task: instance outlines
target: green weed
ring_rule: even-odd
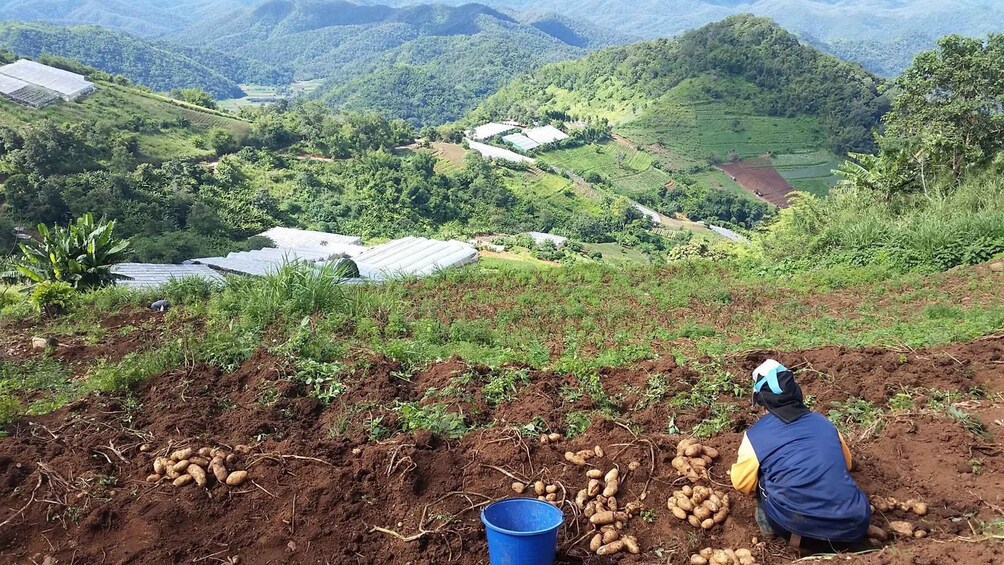
[[[428,430],[440,437],[455,439],[463,436],[468,432],[469,428],[460,414],[448,411],[446,404],[436,404],[423,406],[416,402],[400,404],[396,409],[401,419],[401,429],[405,432],[411,432],[421,430]]]
[[[483,393],[487,402],[492,405],[496,405],[514,400],[516,397],[520,387],[524,386],[530,383],[530,372],[526,369],[512,369],[507,368],[494,370],[483,388]]]
[[[330,404],[333,399],[345,392],[346,386],[338,380],[338,376],[344,368],[341,363],[325,363],[307,359],[298,361],[297,370],[294,379],[302,382],[310,388],[310,394],[325,405]]]
[[[591,416],[589,413],[580,411],[571,411],[566,416],[566,425],[565,438],[572,439],[583,434],[589,427],[591,420]]]
[[[702,438],[711,437],[732,428],[733,424],[733,415],[737,410],[735,406],[729,404],[717,403],[712,406],[711,415],[695,426],[692,433],[695,437]]]
[[[836,401],[832,403],[832,408],[828,413],[829,418],[840,430],[846,430],[852,427],[861,427],[867,429],[877,429],[883,414],[872,402],[858,398],[851,398],[844,402]]]

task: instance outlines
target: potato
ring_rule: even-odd
[[[591,540],[589,545],[590,551],[595,553],[603,544],[602,541],[603,534],[597,533]]]
[[[559,489],[560,488],[556,485],[552,484],[545,487],[545,491],[549,494],[552,493],[556,493]]]
[[[700,445],[691,445],[686,448],[684,453],[686,457],[692,458],[697,457],[703,453],[703,449]]]
[[[187,448],[181,449],[175,451],[170,454],[169,458],[174,461],[180,461],[188,459],[195,451],[191,448]]]
[[[672,507],[671,510],[675,517],[681,520],[687,520],[688,514],[679,507]]]
[[[594,525],[602,525],[613,524],[615,520],[614,512],[610,511],[600,511],[590,517],[590,522]]]
[[[739,559],[748,558],[752,558],[752,552],[748,549],[743,548],[735,550],[736,555]]]
[[[709,518],[705,519],[701,522],[701,528],[707,530],[708,530],[714,527],[715,523],[713,519]]]
[[[588,499],[588,494],[586,489],[582,489],[576,494],[575,501],[577,508],[583,509]]]
[[[220,483],[225,483],[229,473],[223,462],[222,458],[217,457],[211,461],[209,468]]]
[[[596,507],[595,501],[591,501],[587,504],[583,510],[583,514],[586,518],[590,518],[597,512]]]
[[[229,486],[239,486],[247,479],[248,475],[248,471],[235,471],[230,473],[225,482]]]
[[[547,435],[542,433],[539,437],[539,443],[543,445],[545,445],[549,443],[549,439]]]
[[[586,477],[590,479],[599,479],[603,478],[604,474],[602,470],[598,469],[591,469],[586,472]]]
[[[709,499],[702,501],[702,507],[707,509],[712,514],[719,510],[719,505],[715,503],[713,499]]]
[[[192,464],[197,465],[204,468],[208,467],[210,460],[200,456],[193,456],[187,460]]]
[[[867,537],[873,538],[882,541],[888,540],[888,534],[882,529],[874,525],[869,525],[867,532]]]
[[[194,464],[190,464],[186,469],[187,473],[192,476],[198,486],[203,487],[207,484],[207,477],[205,471],[199,466]]]
[[[182,474],[174,470],[173,465],[168,465],[165,471],[165,476],[168,478],[173,480],[178,478]]]
[[[592,458],[596,455],[592,449],[586,449],[578,451],[574,454],[587,460]]]
[[[573,464],[577,466],[583,466],[587,463],[584,458],[570,451],[566,452],[564,456],[566,460]]]
[[[205,458],[211,458],[212,454],[212,449],[208,447],[203,447],[198,450],[198,455]]]
[[[644,509],[644,504],[638,501],[631,501],[624,507],[624,511],[630,515],[633,515]]]
[[[617,495],[618,489],[618,483],[615,479],[614,481],[609,481],[607,482],[603,491],[603,496],[608,497],[612,497]]]
[[[543,496],[546,492],[546,484],[542,481],[539,480],[534,483],[533,488],[534,486],[534,492],[539,496]]]
[[[903,521],[893,521],[889,523],[890,529],[897,534],[907,537],[913,536],[915,531],[914,527],[911,523]]]
[[[638,544],[636,539],[632,536],[625,536],[623,539],[625,547],[630,554],[636,555],[640,553],[640,548]]]
[[[739,563],[739,565],[756,565],[756,562],[753,557],[748,557],[746,558],[740,558]]]
[[[615,529],[611,529],[603,532],[602,537],[603,546],[604,545],[608,544],[620,539],[620,533]]]
[[[159,457],[154,460],[153,468],[155,473],[160,474],[165,474],[168,467],[174,465],[168,458]]]
[[[611,543],[602,546],[598,549],[596,553],[598,556],[602,556],[613,555],[620,552],[624,549],[625,545],[622,540],[618,540]]]
[[[687,498],[680,498],[676,498],[677,506],[686,512],[689,513],[693,512],[694,506],[691,500]]]
[[[141,452],[148,452],[152,450],[152,446],[149,444],[144,444],[140,445],[139,450]]]
[[[637,461],[630,461],[628,465],[628,470],[632,472],[637,470],[640,466],[640,463]]]
[[[525,491],[525,486],[523,483],[519,482],[513,482],[511,486],[512,490],[517,494],[523,494]]]
[[[609,483],[612,481],[617,481],[619,478],[619,469],[615,467],[606,473],[603,479],[605,483]]]
[[[593,449],[594,455],[599,458],[603,458],[605,454],[603,449],[599,445],[595,445]]]
[[[225,463],[229,465],[234,465],[237,461],[238,456],[233,453],[231,453],[226,455],[225,459]]]
[[[179,474],[185,471],[190,464],[189,460],[181,460],[174,464],[172,468],[174,472],[179,473]]]
[[[691,515],[687,518],[691,526],[695,528],[701,528],[702,521]]]
[[[709,518],[713,515],[710,510],[702,506],[698,506],[693,511],[693,515],[703,522],[705,520]]]
[[[703,548],[699,553],[700,555],[706,559],[711,559],[712,556],[713,558],[713,549],[711,548]]]
[[[549,493],[545,496],[545,500],[549,502],[555,502],[557,499],[557,494],[555,493]]]
[[[714,448],[707,446],[703,446],[702,450],[704,455],[713,459],[717,459],[720,453]]]
[[[163,478],[162,475],[158,474],[151,474],[153,475],[149,475],[146,479],[146,482],[153,483],[155,483],[159,481]]]
[[[247,454],[251,452],[251,447],[243,444],[239,444],[234,447],[233,451],[237,453],[243,454]]]
[[[728,508],[723,508],[716,512],[712,518],[716,524],[720,524],[724,523],[728,516]]]
[[[690,565],[708,565],[708,560],[700,555],[698,554],[693,554],[690,559]]]
[[[552,443],[556,443],[562,440],[562,435],[558,433],[552,433],[548,434],[547,439]]]
[[[927,537],[928,536],[928,532],[924,530],[920,529],[919,529],[914,532],[914,537],[918,539],[922,539]]]
[[[178,476],[173,482],[173,485],[177,487],[185,486],[189,484],[194,480],[192,476],[187,474]]]
[[[923,516],[927,515],[929,509],[927,504],[922,502],[916,502],[911,509],[912,512],[919,516]]]

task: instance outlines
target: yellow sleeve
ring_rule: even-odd
[[[759,466],[759,462],[750,442],[745,432],[739,449],[737,461],[731,468],[730,474],[733,485],[735,489],[745,494],[751,494],[754,490],[758,480]]]
[[[851,453],[842,435],[838,430],[838,434],[840,441],[846,464],[848,470],[852,469],[853,462]]]

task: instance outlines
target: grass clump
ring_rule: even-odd
[[[469,431],[469,427],[465,422],[463,417],[459,414],[449,411],[446,404],[440,403],[429,405],[422,405],[417,402],[402,403],[397,408],[401,423],[401,430],[405,432],[412,432],[422,430],[427,430],[440,437],[455,439],[463,436]]]
[[[832,401],[832,408],[828,413],[829,418],[840,430],[845,431],[853,427],[860,427],[866,429],[877,429],[880,425],[882,413],[872,402],[859,398],[853,397],[845,401]]]

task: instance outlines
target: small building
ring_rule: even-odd
[[[540,144],[526,136],[522,134],[513,134],[503,137],[503,141],[512,145],[525,152],[532,150],[540,146]]]
[[[512,125],[501,123],[490,122],[474,128],[470,135],[471,138],[477,141],[481,141],[492,138],[498,135],[504,134],[513,131],[517,127]]]
[[[21,59],[13,63],[0,67],[0,75],[19,80],[25,83],[46,89],[55,93],[61,98],[68,101],[74,101],[95,90],[95,85],[82,75],[25,59]]]
[[[481,143],[468,139],[467,142],[470,149],[479,153],[486,159],[497,159],[520,163],[535,163],[534,159],[503,148]]]

